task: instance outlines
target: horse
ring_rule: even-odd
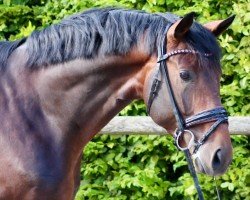
[[[170,13],[158,13],[152,14],[141,11],[116,8],[99,8],[89,10],[70,16],[58,23],[47,27],[41,30],[32,32],[30,36],[16,41],[1,41],[0,46],[0,117],[1,121],[0,132],[0,199],[14,200],[18,199],[27,200],[68,200],[74,198],[80,183],[80,164],[83,148],[114,116],[133,100],[138,99],[143,99],[153,120],[174,136],[178,123],[171,102],[171,96],[164,81],[154,81],[159,75],[159,63],[165,63],[163,68],[167,68],[169,80],[179,114],[185,120],[193,116],[200,116],[210,110],[222,109],[219,93],[221,71],[220,62],[220,48],[215,38],[226,30],[233,21],[233,16],[223,20],[214,21],[203,25],[193,21],[195,16],[191,13],[182,18]],[[222,174],[227,170],[232,158],[232,147],[226,120],[221,121],[197,151],[190,141],[199,141],[214,124],[214,120],[207,120],[189,127],[178,135],[178,147],[183,148],[189,147],[191,154],[195,155],[194,162],[196,171],[213,176]],[[165,55],[161,55],[158,46],[162,46]]]

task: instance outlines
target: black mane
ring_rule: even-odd
[[[12,42],[8,41],[0,41],[0,69],[3,68],[7,65],[7,61],[12,52],[18,47],[26,41],[26,38],[23,38],[23,39]]]
[[[29,56],[27,66],[34,68],[42,66],[46,66],[69,61],[80,58],[87,59],[91,59],[101,55],[125,55],[135,46],[142,42],[145,50],[148,54],[156,53],[165,28],[167,24],[175,22],[179,17],[170,13],[162,14],[151,14],[141,11],[112,8],[106,8],[102,9],[92,9],[79,14],[73,15],[63,20],[58,24],[52,25],[40,31],[34,31],[26,40],[28,54]],[[220,50],[214,36],[198,23],[193,23],[191,29],[187,35],[186,40],[190,47],[198,51],[202,54],[211,52],[215,60],[219,60],[220,56]],[[5,66],[8,57],[23,41],[19,41],[13,42],[0,42],[0,62],[1,66]]]

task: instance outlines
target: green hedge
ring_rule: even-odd
[[[192,179],[188,171],[185,159],[182,152],[177,151],[173,143],[172,138],[165,136],[110,136],[104,135],[95,138],[85,147],[82,169],[82,181],[80,189],[78,193],[77,200],[87,199],[128,200],[132,199],[136,200],[181,199],[197,199],[196,193]],[[249,151],[250,147],[248,137],[233,137],[234,155],[234,160],[228,172],[221,177],[218,177],[217,184],[221,193],[222,199],[250,199],[250,168]],[[203,175],[199,175],[199,179],[204,193],[205,199],[217,199],[215,191],[213,178]]]
[[[180,15],[193,11],[197,12],[197,20],[202,23],[224,18],[236,13],[236,19],[228,31],[218,38],[224,54],[222,59],[223,73],[221,90],[222,102],[231,115],[250,115],[250,13],[250,0],[232,0],[228,1],[218,0],[120,0],[50,0],[0,0],[0,39],[7,39],[12,40],[29,35],[33,30],[42,28],[57,22],[67,15],[92,7],[113,6],[140,9],[150,12],[163,12],[170,11]],[[173,145],[171,137],[147,136],[105,136],[97,136],[85,147],[82,168],[82,182],[76,199],[115,199],[119,200],[126,199],[198,199],[182,153],[177,151]],[[234,160],[228,172],[217,180],[223,199],[250,199],[250,183],[249,138],[242,136],[234,136],[233,140],[234,150]],[[145,106],[141,101],[136,101],[123,110],[119,115],[146,115]],[[214,182],[211,177],[200,175],[200,180],[207,199],[215,199]]]

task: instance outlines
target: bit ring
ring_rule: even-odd
[[[176,144],[179,149],[183,151],[188,150],[186,149],[190,149],[190,148],[194,143],[194,135],[192,131],[188,130],[184,130],[178,134],[176,138]],[[191,138],[187,146],[182,147],[180,144],[180,138],[185,134],[183,133],[188,133],[191,137]]]

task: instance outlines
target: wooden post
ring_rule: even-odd
[[[110,121],[110,123],[105,126],[101,131],[100,134],[122,135],[126,134],[129,135],[164,135],[169,134],[163,128],[154,123],[152,119],[150,117],[144,116],[136,116],[134,117],[116,117]],[[235,135],[250,135],[250,117],[229,117],[229,128],[230,134]]]

